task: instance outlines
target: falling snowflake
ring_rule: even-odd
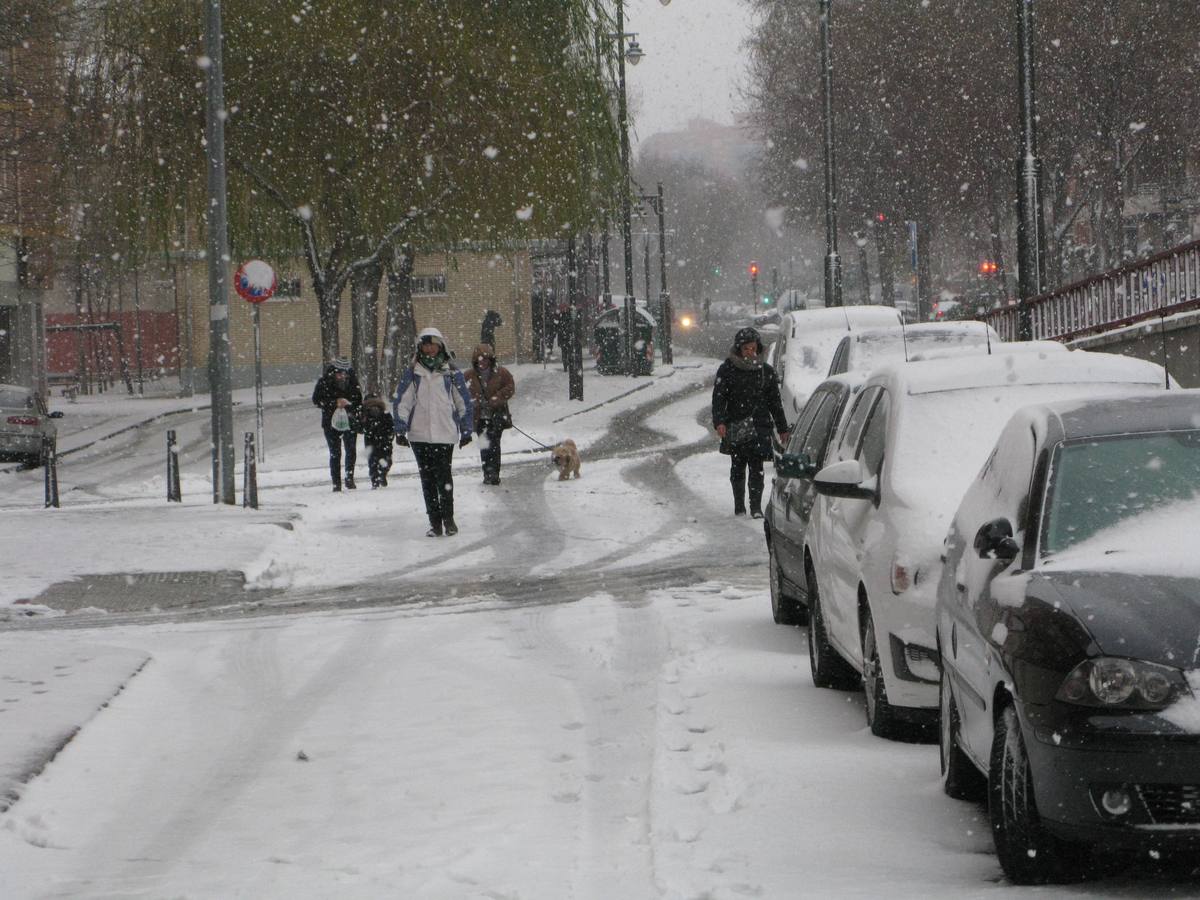
[[[533,205],[522,207],[517,209],[515,214],[518,220],[522,221],[526,221],[530,220],[533,214]]]
[[[500,153],[499,149],[493,146],[489,146],[484,149],[483,153],[486,158],[493,161]]]

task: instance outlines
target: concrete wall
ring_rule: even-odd
[[[1072,348],[1122,354],[1148,360],[1166,366],[1174,379],[1184,387],[1200,387],[1200,310],[1170,316],[1165,320],[1155,319],[1110,333],[1076,340],[1070,343]]]

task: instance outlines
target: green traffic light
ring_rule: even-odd
[[[770,305],[773,299],[769,296],[764,295],[762,299],[763,305]]]

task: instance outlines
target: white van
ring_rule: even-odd
[[[781,390],[785,415],[790,422],[794,422],[811,393],[827,376],[833,356],[841,340],[846,334],[870,328],[901,325],[901,317],[895,308],[868,305],[833,308],[807,309],[787,313],[782,319],[774,352],[774,366],[782,384]]]

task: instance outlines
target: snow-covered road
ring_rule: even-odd
[[[952,898],[1027,895],[1002,883],[983,810],[941,795],[936,747],[876,740],[865,728],[861,694],[816,690],[809,679],[804,631],[771,624],[760,522],[731,517],[725,463],[705,427],[708,363],[640,386],[589,378],[595,409],[578,415],[557,396],[561,376],[518,371],[517,423],[538,437],[574,436],[584,449],[584,478],[563,484],[514,438],[500,490],[480,487],[474,453],[459,453],[459,537],[424,539],[418,486],[404,467],[387,490],[329,496],[311,409],[282,401],[273,414],[262,510],[216,509],[207,504],[200,459],[191,461],[192,501],[170,509],[158,499],[158,435],[127,439],[128,467],[110,456],[64,468],[64,484],[87,483],[54,512],[37,509],[35,474],[7,475],[2,550],[16,565],[2,603],[36,594],[65,575],[182,570],[242,572],[259,603],[197,613],[169,608],[22,617],[0,632],[0,674],[7,656],[41,660],[48,673],[0,681],[0,727],[47,728],[51,700],[84,695],[70,663],[137,673],[0,816],[0,898],[477,898],[610,900],[868,897]],[[1037,896],[1193,896],[1195,883],[1142,874],[1071,888],[1037,889]]]

